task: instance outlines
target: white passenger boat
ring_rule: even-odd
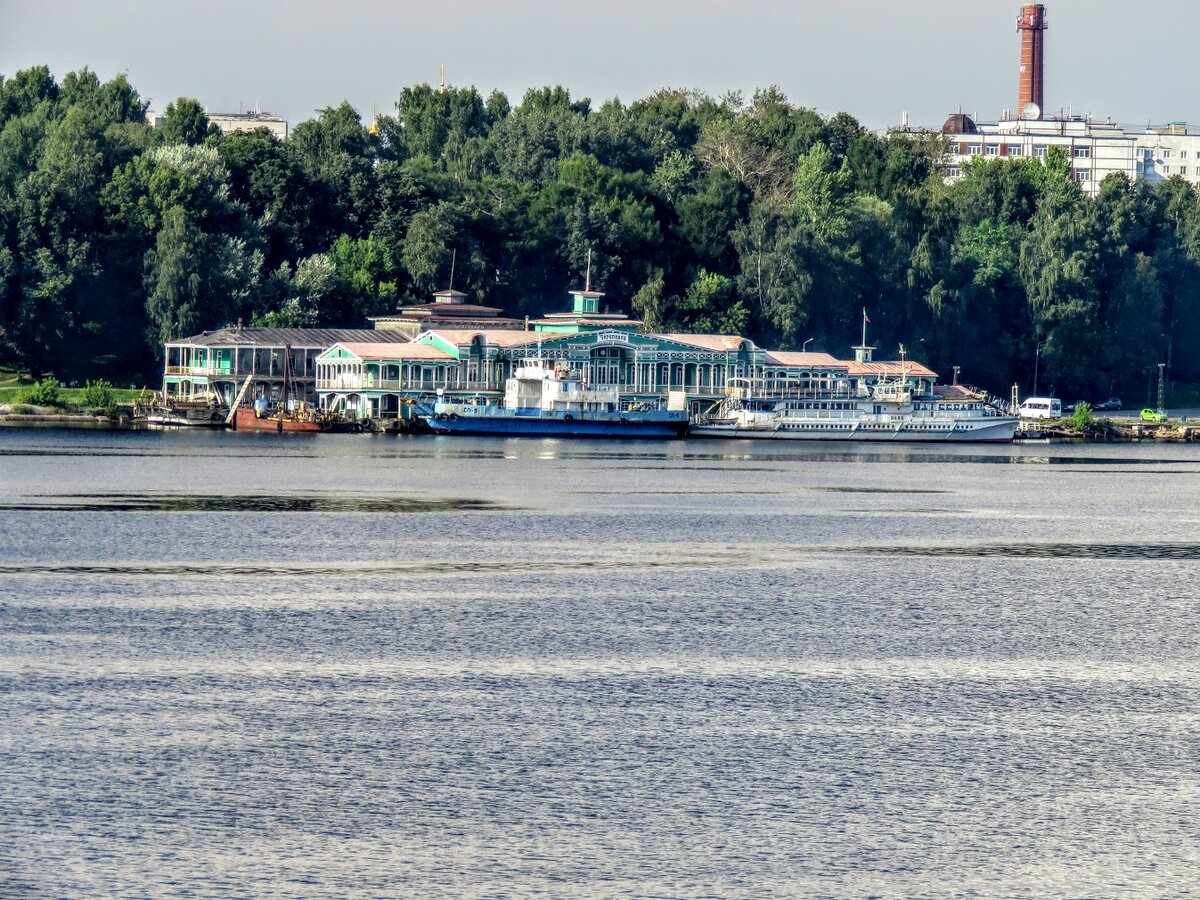
[[[694,419],[689,432],[693,437],[755,438],[791,440],[937,442],[1012,442],[1019,421],[984,395],[958,385],[917,392],[913,383],[902,370],[897,376],[860,386],[857,392],[835,391],[773,396],[756,393],[752,384],[733,384],[729,397],[711,414]]]

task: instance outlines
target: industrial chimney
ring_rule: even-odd
[[[1016,28],[1021,34],[1021,59],[1019,87],[1018,118],[1023,119],[1040,120],[1043,114],[1044,34],[1046,27],[1044,4],[1027,4],[1022,7]]]

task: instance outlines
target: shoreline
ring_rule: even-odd
[[[1192,443],[1200,442],[1200,426],[1184,424],[1113,423],[1103,434],[1074,434],[1050,426],[1040,430],[1030,429],[1027,437],[1018,432],[1012,444],[1064,444],[1075,443],[1098,444],[1137,444]],[[222,431],[227,429],[152,426],[147,422],[124,415],[114,418],[101,415],[65,413],[42,414],[30,413],[0,413],[0,428],[75,428],[88,430],[135,431],[155,430],[172,431]],[[365,433],[390,434],[386,428]],[[801,441],[798,443],[830,443],[827,441]],[[848,441],[846,443],[876,443]],[[966,444],[970,442],[946,442]]]

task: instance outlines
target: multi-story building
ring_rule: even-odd
[[[1054,147],[1062,147],[1067,153],[1073,176],[1085,192],[1095,195],[1103,179],[1113,174],[1155,182],[1179,175],[1191,184],[1200,184],[1200,131],[1177,121],[1164,126],[1131,127],[1062,112],[1055,116],[1047,116],[1044,101],[1046,7],[1042,4],[1024,4],[1015,25],[1021,38],[1017,112],[1006,111],[995,123],[983,123],[960,112],[949,117],[941,129],[949,141],[944,173],[950,182],[963,177],[966,166],[975,159],[1041,158]],[[910,131],[905,124],[900,133]]]
[[[264,127],[282,141],[288,138],[289,132],[289,123],[284,119],[271,113],[256,108],[246,112],[232,113],[207,113],[210,122],[217,126],[223,133],[251,131]]]
[[[237,325],[165,343],[163,397],[181,400],[214,399],[224,404],[232,403],[241,384],[250,375],[254,376],[251,398],[261,396],[277,400],[286,379],[290,384],[291,397],[298,400],[316,402],[316,359],[330,347],[341,341],[359,343],[384,343],[394,341],[395,337],[385,332],[364,329],[247,328]]]
[[[1177,175],[1194,184],[1200,183],[1200,132],[1181,123],[1135,131],[1110,122],[1096,122],[1084,117],[1040,119],[1007,119],[994,124],[975,122],[970,116],[956,114],[949,117],[942,130],[949,140],[945,172],[948,180],[957,180],[963,176],[967,164],[974,159],[1044,158],[1051,147],[1062,147],[1067,153],[1073,175],[1086,193],[1095,194],[1104,178],[1116,172],[1132,180],[1140,178],[1155,182]]]
[[[231,113],[218,113],[206,112],[207,119],[224,133],[255,130],[259,128],[265,128],[282,141],[289,136],[289,123],[283,118],[262,110],[253,109],[247,112]],[[162,114],[149,109],[146,114],[146,121],[152,127],[156,128],[161,124]]]

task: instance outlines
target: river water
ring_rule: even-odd
[[[45,897],[737,896],[1183,895],[1200,885],[1200,452],[1193,446],[869,447],[741,442],[617,443],[414,437],[0,430],[0,896]]]

